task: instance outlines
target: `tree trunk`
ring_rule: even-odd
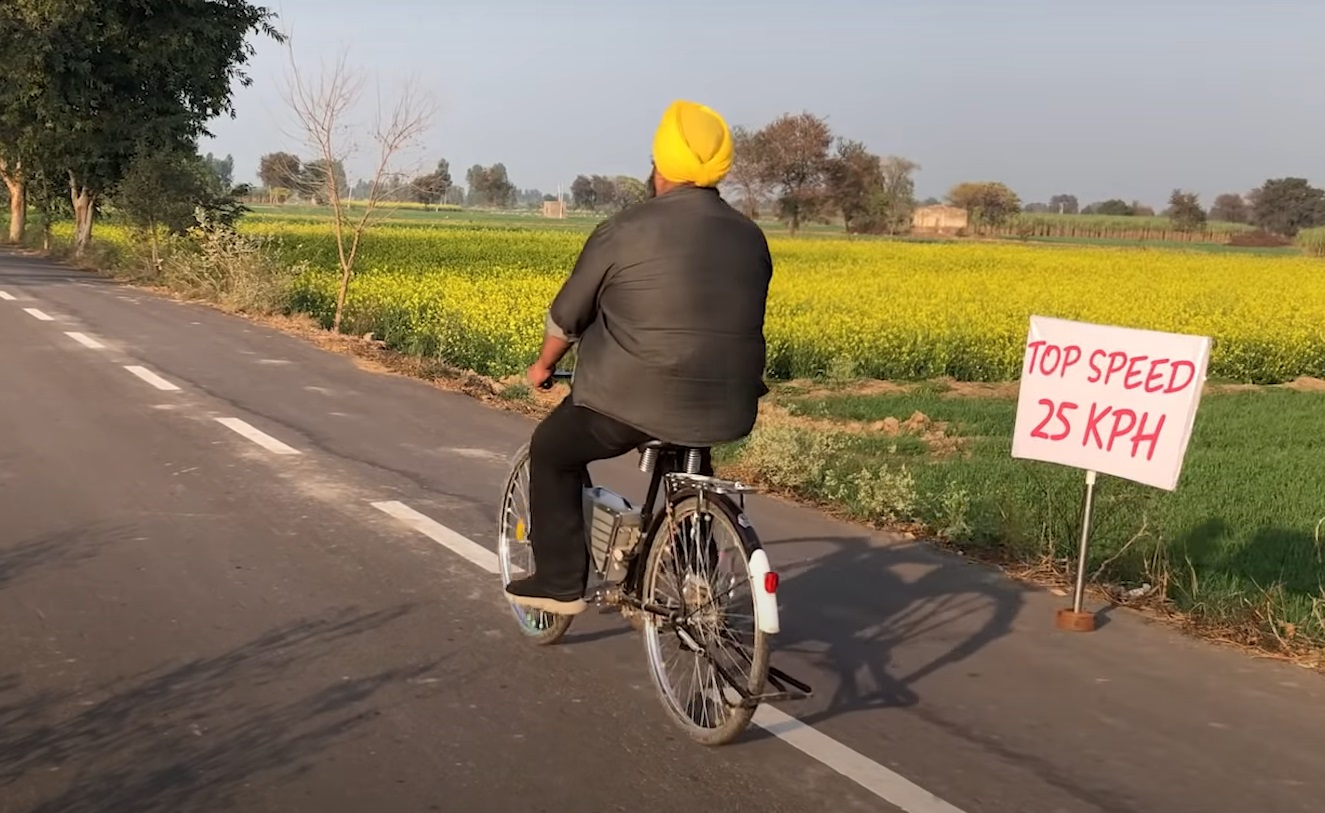
[[[26,229],[26,192],[25,185],[21,178],[11,178],[6,175],[5,182],[10,192],[10,214],[9,235],[8,239],[11,244],[18,244],[23,241]]]
[[[346,300],[351,277],[351,269],[343,269],[333,318],[332,332],[339,334]]]
[[[79,185],[71,172],[70,181],[71,202],[74,208],[75,220],[75,257],[82,258],[91,240],[93,223],[93,208],[95,196],[90,190],[83,186]]]
[[[0,174],[9,190],[10,200],[10,224],[8,242],[12,244],[20,244],[24,238],[26,227],[26,211],[27,207],[26,188],[21,173],[21,166],[16,164],[13,172],[9,172],[7,164],[0,162]]]

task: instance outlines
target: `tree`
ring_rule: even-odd
[[[1199,230],[1204,227],[1207,219],[1206,213],[1199,203],[1199,199],[1196,193],[1186,192],[1176,188],[1172,193],[1169,202],[1169,209],[1166,213],[1176,230],[1186,232]]]
[[[521,207],[536,209],[541,209],[541,204],[545,196],[541,190],[536,188],[519,190],[516,195],[516,202]]]
[[[860,219],[869,211],[874,194],[882,187],[880,159],[869,152],[862,143],[857,141],[840,139],[834,156],[827,160],[825,166],[826,193],[843,217],[845,230],[849,233],[858,228]]]
[[[948,196],[949,202],[953,205],[967,210],[972,223],[990,226],[1000,226],[1021,211],[1021,202],[1015,193],[1002,182],[964,182],[952,188]]]
[[[784,114],[760,131],[758,139],[762,147],[762,181],[780,192],[778,201],[781,215],[789,222],[789,231],[794,235],[805,218],[812,215],[824,202],[823,185],[829,150],[833,142],[831,130],[823,119],[807,112],[799,114]]]
[[[1325,225],[1325,191],[1311,186],[1305,179],[1289,177],[1267,180],[1253,195],[1251,218],[1253,224],[1269,232],[1292,238],[1302,229]]]
[[[1246,201],[1242,195],[1235,193],[1226,193],[1216,196],[1209,213],[1210,220],[1234,223],[1247,223],[1249,216],[1249,208]]]
[[[233,157],[227,154],[223,160],[215,157],[209,151],[203,160],[219,181],[221,186],[229,190],[233,185]]]
[[[233,83],[252,84],[244,69],[254,50],[247,37],[257,31],[282,42],[283,36],[270,25],[271,11],[242,0],[138,0],[132,3],[91,0],[29,0],[7,4],[5,50],[14,31],[21,31],[33,45],[24,49],[16,83],[23,102],[26,135],[19,142],[40,145],[40,162],[47,170],[64,172],[75,217],[75,254],[82,255],[91,240],[94,214],[99,197],[122,178],[140,149],[175,150],[192,144],[201,136],[210,135],[204,124],[219,115],[232,114]]]
[[[449,164],[444,158],[439,160],[433,172],[415,178],[412,184],[414,200],[420,203],[440,205],[445,199],[452,186],[452,180],[449,168]]]
[[[288,50],[291,73],[285,95],[305,141],[318,157],[310,163],[318,166],[333,213],[333,226],[341,274],[331,329],[339,333],[360,242],[382,198],[382,179],[399,170],[394,166],[409,149],[418,143],[428,129],[434,109],[431,99],[418,91],[413,82],[400,83],[398,96],[386,105],[381,98],[372,106],[378,113],[365,127],[378,148],[368,194],[357,219],[352,218],[342,196],[341,179],[332,168],[343,166],[357,149],[354,141],[355,123],[349,118],[361,99],[362,78],[347,68],[345,52],[316,80],[305,80],[298,68],[292,46]]]
[[[742,201],[742,209],[751,220],[757,218],[759,203],[770,193],[770,186],[767,180],[769,173],[766,167],[767,155],[764,144],[762,132],[752,132],[742,126],[732,128],[733,148],[733,161],[724,182],[729,187],[739,191]]]
[[[1057,194],[1050,198],[1048,205],[1049,211],[1053,213],[1066,214],[1077,214],[1079,211],[1079,205],[1078,200],[1074,195],[1068,194]]]
[[[518,188],[509,180],[504,164],[499,162],[487,168],[477,164],[473,166],[467,171],[466,180],[469,187],[469,205],[508,208],[514,204]]]
[[[637,178],[629,176],[617,176],[612,179],[615,192],[615,202],[618,208],[625,209],[643,202],[647,199],[647,190],[644,182]]]
[[[221,179],[214,174],[214,164],[210,156],[203,158],[191,150],[162,151],[154,150],[141,150],[130,162],[123,177],[111,192],[110,197],[116,208],[134,225],[147,233],[152,256],[153,268],[159,268],[159,233],[164,228],[167,232],[182,233],[195,223],[194,215],[197,208],[212,209],[222,201]],[[230,185],[225,183],[224,192],[229,192]]]
[[[38,110],[31,100],[44,97],[42,91],[45,81],[43,58],[44,41],[41,36],[40,19],[24,3],[0,2],[0,53],[5,55],[5,78],[0,83],[0,175],[9,193],[9,243],[20,243],[24,237],[29,196],[27,186],[29,178],[41,173],[34,160],[40,143],[41,121]]]
[[[1091,204],[1081,211],[1085,214],[1113,216],[1132,216],[1136,213],[1131,205],[1120,199],[1112,199]]]
[[[267,188],[270,199],[282,202],[288,191],[296,189],[302,174],[302,162],[296,155],[286,152],[275,152],[261,156],[258,171],[259,180]]]
[[[575,208],[593,210],[597,203],[596,191],[593,182],[588,176],[582,174],[577,176],[571,185],[572,204]]]
[[[294,187],[300,194],[319,206],[331,204],[333,192],[337,198],[343,198],[351,191],[342,159],[338,158],[331,160],[320,157],[304,162]],[[383,196],[385,197],[385,178],[381,178]]]
[[[611,178],[595,174],[590,179],[593,186],[596,207],[611,208],[616,204],[617,190]]]
[[[871,223],[868,231],[890,234],[902,233],[909,228],[915,206],[913,173],[921,169],[917,163],[898,156],[886,156],[879,161],[881,186],[872,196],[869,214]]]

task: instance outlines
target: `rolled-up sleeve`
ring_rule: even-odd
[[[612,220],[599,224],[586,241],[571,273],[552,302],[545,320],[545,333],[572,342],[577,341],[596,318],[599,291],[611,270],[614,262],[612,243]]]

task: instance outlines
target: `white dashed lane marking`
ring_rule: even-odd
[[[9,301],[15,301],[16,297],[3,290],[0,290],[0,300]]]
[[[372,502],[373,507],[389,515],[491,574],[498,574],[500,570],[496,554],[470,540],[458,533],[398,501]]]
[[[24,311],[35,318],[41,321],[53,321],[53,317],[38,309],[34,308],[24,308]]]
[[[93,349],[103,349],[104,345],[92,338],[80,332],[67,331],[66,335],[85,347]]]
[[[178,391],[180,388],[151,371],[141,366],[130,365],[126,365],[124,369],[156,388],[165,391]]]
[[[297,455],[301,453],[297,450],[259,430],[241,419],[230,417],[214,419],[219,423],[267,450],[276,454],[287,455]]]

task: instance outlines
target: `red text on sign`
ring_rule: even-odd
[[[1111,453],[1118,441],[1131,442],[1130,456],[1135,459],[1143,450],[1146,461],[1152,460],[1166,417],[1164,413],[1153,415],[1147,410],[1139,414],[1134,410],[1091,403],[1080,441],[1083,447],[1093,444],[1098,449]],[[1044,398],[1037,401],[1045,410],[1044,416],[1031,431],[1031,437],[1054,442],[1063,441],[1072,435],[1073,427],[1069,414],[1079,408],[1077,404],[1069,402],[1055,403],[1052,399]]]
[[[1085,360],[1091,372],[1085,381],[1107,385],[1119,382],[1125,390],[1143,389],[1147,393],[1173,394],[1191,386],[1196,376],[1196,365],[1191,361],[1149,357],[1142,354],[1132,356],[1125,352],[1094,349]],[[1065,377],[1070,369],[1082,361],[1084,351],[1077,345],[1060,346],[1038,339],[1027,344],[1028,356],[1027,367],[1023,374]]]
[[[1046,407],[1046,415],[1035,427],[1031,433],[1032,437],[1059,442],[1069,436],[1071,432],[1071,425],[1065,413],[1078,408],[1077,404],[1067,402],[1059,403],[1056,410],[1053,400],[1045,398],[1038,401],[1040,405]],[[1045,427],[1056,418],[1062,428],[1054,434],[1049,434],[1045,431]]]
[[[1063,347],[1049,343],[1043,340],[1039,340],[1028,344],[1028,348],[1030,352],[1027,373],[1033,373],[1038,370],[1042,375],[1048,376],[1057,373],[1060,378],[1064,377],[1069,369],[1081,360],[1082,353],[1081,348],[1074,345]]]
[[[1195,364],[1189,361],[1163,358],[1151,359],[1145,355],[1130,356],[1120,351],[1110,352],[1098,349],[1089,354],[1088,364],[1093,374],[1086,379],[1091,383],[1101,382],[1107,386],[1117,375],[1122,374],[1122,387],[1129,390],[1143,388],[1145,392],[1170,394],[1178,392],[1190,386],[1195,379],[1196,369]]]
[[[1082,445],[1087,447],[1093,437],[1097,448],[1112,452],[1116,440],[1133,433],[1130,438],[1132,444],[1131,457],[1136,458],[1140,448],[1144,443],[1147,448],[1145,457],[1147,461],[1151,460],[1165,420],[1165,415],[1160,412],[1152,432],[1147,432],[1146,428],[1151,419],[1150,412],[1142,412],[1139,417],[1134,410],[1123,408],[1114,409],[1106,406],[1100,409],[1098,404],[1092,404],[1090,410]],[[1102,439],[1099,431],[1102,423],[1112,416],[1112,425],[1107,427],[1109,435],[1107,441]]]

